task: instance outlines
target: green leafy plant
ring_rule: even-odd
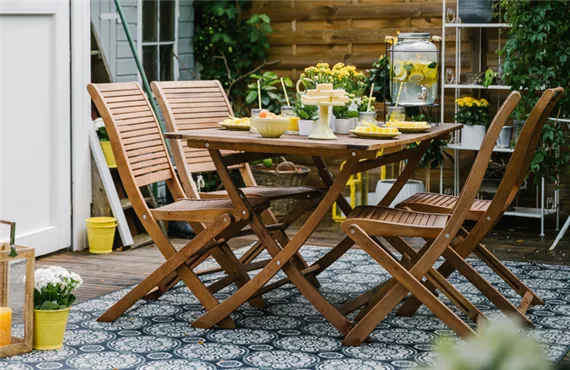
[[[99,140],[101,142],[108,142],[109,140],[108,134],[105,127],[104,123],[102,119],[98,118],[94,122],[95,129]]]
[[[537,101],[542,90],[556,86],[570,87],[570,23],[567,18],[570,13],[570,0],[539,1],[517,0],[508,0],[501,3],[505,11],[503,20],[511,25],[506,43],[500,54],[504,57],[503,69],[503,80],[515,90],[520,90],[523,95],[516,112],[516,119],[524,120]],[[568,141],[564,136],[559,124],[548,123],[544,128],[542,138],[532,163],[531,172],[535,174],[535,183],[542,176],[553,180],[568,167],[569,159],[565,154],[559,154],[556,146],[563,148],[568,145]],[[570,94],[566,93],[559,102],[559,118],[570,118]]]
[[[486,70],[484,78],[483,85],[486,89],[487,88],[494,83],[497,77],[498,77],[498,73],[496,73],[490,68]]]
[[[318,115],[318,106],[308,105],[303,105],[301,101],[301,94],[297,94],[295,102],[293,108],[294,113],[302,120],[311,120],[315,119]]]
[[[51,267],[35,270],[34,306],[35,310],[56,310],[68,308],[75,302],[76,298],[71,292],[80,287],[83,281],[79,275],[75,273],[69,272],[65,269],[57,266],[49,266]]]
[[[376,112],[376,108],[374,106],[375,100],[376,102],[376,97],[363,96],[363,97],[358,99],[357,103],[358,109],[357,107],[358,112]],[[369,103],[370,100],[370,109],[368,109]]]
[[[561,169],[567,168],[570,162],[570,153],[559,150],[567,145],[567,140],[563,129],[560,122],[544,126],[541,137],[541,145],[537,148],[530,167],[530,171],[535,174],[535,183],[541,176],[557,184],[557,178],[560,173]]]
[[[248,18],[244,16],[244,11],[251,7],[251,1],[198,1],[193,4],[196,13],[195,34],[193,41],[196,61],[201,65],[200,75],[202,79],[215,79],[220,80],[225,89],[228,96],[234,107],[235,114],[244,114],[243,92],[246,87],[246,79],[252,74],[277,62],[267,62],[267,51],[270,46],[268,36],[272,31],[269,17],[264,14],[254,14]]]
[[[486,126],[490,123],[489,110],[489,102],[485,99],[475,99],[471,97],[456,98],[456,102],[459,108],[455,116],[456,122],[465,124],[466,125],[481,125]]]
[[[333,114],[335,118],[339,119],[343,119],[358,118],[358,107],[357,98],[355,98],[354,94],[348,94],[349,101],[346,105],[342,106],[333,106]]]
[[[264,109],[266,109],[279,115],[281,106],[286,105],[286,100],[282,88],[280,79],[278,75],[270,70],[261,74],[252,74],[249,81],[254,81],[247,85],[245,104],[249,107],[258,107],[258,90],[257,81],[260,81],[261,101]],[[292,81],[286,76],[283,80],[286,88],[291,88],[293,85]]]
[[[381,55],[379,59],[372,64],[372,68],[368,70],[369,75],[368,78],[368,84],[367,91],[369,91],[371,84],[374,83],[373,95],[376,99],[378,101],[390,100],[389,91],[389,87],[390,59],[385,56],[386,55]]]

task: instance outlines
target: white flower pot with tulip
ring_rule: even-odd
[[[479,149],[484,139],[486,132],[486,128],[490,121],[489,114],[489,102],[485,99],[477,99],[470,97],[464,97],[456,100],[458,110],[455,117],[455,121],[464,125],[461,135],[461,144],[464,148],[473,149]]]

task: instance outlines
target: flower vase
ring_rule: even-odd
[[[334,121],[334,133],[338,134],[347,135],[349,134],[349,132],[353,125],[354,121],[353,119],[343,119],[335,118]]]
[[[485,136],[486,132],[486,127],[482,125],[464,125],[462,129],[461,140],[461,145],[466,148],[471,149],[479,149],[481,146]]]
[[[309,136],[311,133],[315,128],[317,124],[318,123],[314,120],[299,120],[299,135],[302,136]]]
[[[51,350],[58,349],[63,347],[63,342],[70,309],[68,306],[68,308],[57,310],[34,310],[34,322],[33,345],[33,349],[40,350]]]

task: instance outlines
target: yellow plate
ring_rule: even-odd
[[[219,122],[220,125],[230,130],[244,131],[248,131],[250,128],[250,124],[227,124],[223,122]]]
[[[367,138],[384,139],[390,139],[395,137],[399,135],[400,133],[401,132],[395,133],[391,133],[371,132],[367,132],[352,130],[349,131],[349,132],[359,137]]]

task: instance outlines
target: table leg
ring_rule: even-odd
[[[351,327],[351,323],[312,286],[298,269],[290,261],[307,240],[335,201],[339,197],[360,158],[354,156],[348,159],[346,164],[329,190],[309,218],[287,245],[281,249],[270,235],[265,226],[251,208],[245,196],[239,192],[222,160],[221,153],[217,150],[210,149],[210,153],[223,183],[236,208],[243,214],[249,217],[250,225],[273,258],[256,276],[216,308],[209,311],[193,323],[193,327],[209,328],[226,317],[246,301],[281,269],[286,273],[291,281],[312,304],[343,334],[347,334]]]

